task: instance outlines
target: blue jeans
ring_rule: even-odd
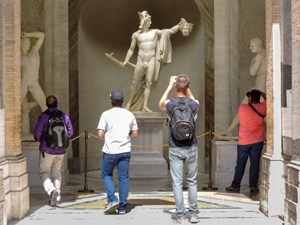
[[[116,166],[117,168],[118,173],[119,195],[119,210],[125,210],[126,204],[127,206],[127,201],[129,189],[129,164],[131,155],[130,151],[125,153],[115,154],[111,154],[103,153],[102,164],[102,173],[101,171],[102,178],[105,188],[107,194],[108,202],[109,203],[118,201],[118,199],[116,195],[115,196],[115,191],[113,177],[113,171]]]
[[[235,169],[234,179],[231,186],[235,188],[240,188],[240,184],[243,177],[248,157],[250,158],[250,168],[249,183],[249,187],[252,188],[257,188],[257,187],[259,176],[260,159],[264,143],[262,142],[258,142],[260,143],[256,143],[247,145],[238,145],[237,148],[237,161]]]
[[[198,165],[197,161],[198,155],[198,150],[197,146],[192,146],[190,147],[186,147],[180,148],[178,147],[174,148],[170,147],[169,150],[170,169],[172,178],[173,192],[175,200],[177,217],[182,217],[186,212],[184,204],[182,185],[183,183],[183,174],[184,164],[186,167],[186,182],[188,190],[188,196],[189,214],[194,215],[199,212],[197,204],[197,177]]]

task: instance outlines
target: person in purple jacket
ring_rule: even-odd
[[[56,96],[50,95],[46,99],[47,110],[40,114],[34,132],[34,136],[35,140],[40,142],[39,151],[40,149],[40,168],[39,175],[43,183],[44,188],[47,193],[50,197],[49,204],[51,206],[56,206],[61,199],[61,168],[63,160],[64,154],[66,153],[66,149],[53,149],[48,147],[45,138],[45,134],[47,127],[49,116],[49,112],[54,113],[58,111],[57,107],[58,103]],[[72,124],[68,115],[62,112],[62,114],[66,127],[69,138],[73,135],[73,129]]]

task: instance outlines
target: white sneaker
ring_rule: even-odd
[[[185,218],[185,215],[184,215],[180,217],[176,216],[176,217],[173,222],[177,224],[182,224],[180,223],[184,222]]]
[[[123,215],[127,212],[124,210],[118,210],[118,214],[121,215]]]
[[[200,218],[197,214],[195,215],[191,215],[189,221],[191,223],[196,223],[200,222]]]
[[[119,203],[117,202],[112,202],[108,204],[104,210],[104,212],[105,214],[114,213],[119,206]]]

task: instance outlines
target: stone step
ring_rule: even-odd
[[[168,166],[166,162],[162,163],[158,163],[152,164],[146,162],[138,163],[132,163],[131,161],[130,165],[129,170],[130,168],[130,176],[150,176],[154,177],[167,176],[168,174]]]
[[[162,157],[161,153],[159,152],[148,151],[145,151],[141,152],[132,152],[132,156],[135,157]]]

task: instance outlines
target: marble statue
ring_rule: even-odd
[[[22,104],[22,135],[23,137],[27,137],[30,136],[31,133],[30,128],[30,113],[31,109],[37,106],[37,102],[28,102],[26,97],[23,101]]]
[[[260,90],[265,93],[266,91],[266,79],[267,75],[266,62],[266,55],[265,50],[262,46],[262,42],[259,38],[254,38],[250,40],[250,47],[251,52],[256,54],[253,58],[250,65],[249,70],[251,76],[256,77],[255,84],[251,89],[256,89]],[[226,135],[233,131],[239,124],[239,119],[237,114],[228,128],[222,135]],[[248,103],[248,99],[246,95],[245,97],[241,103],[242,104]]]
[[[126,67],[130,63],[129,61],[133,55],[136,46],[138,46],[138,53],[136,65],[131,65],[135,67],[134,69],[133,80],[131,84],[129,97],[125,108],[131,111],[153,112],[148,107],[148,102],[151,90],[154,84],[158,79],[161,66],[171,62],[172,54],[172,50],[170,36],[180,30],[183,36],[189,36],[193,28],[193,24],[186,22],[186,20],[182,18],[178,24],[169,29],[165,29],[161,30],[157,29],[150,29],[151,21],[151,17],[147,11],[138,12],[140,21],[139,28],[137,31],[132,34],[131,43],[125,59],[121,66]]]
[[[39,50],[43,44],[44,38],[44,33],[40,32],[35,32],[29,33],[23,32],[21,38],[21,92],[22,114],[22,135],[26,136],[30,135],[30,126],[29,113],[32,108],[36,106],[34,102],[29,103],[27,100],[27,94],[29,90],[34,100],[41,109],[43,111],[47,109],[46,104],[46,100],[45,95],[39,83],[39,75],[40,61]],[[30,38],[37,38],[36,42],[31,46]]]

